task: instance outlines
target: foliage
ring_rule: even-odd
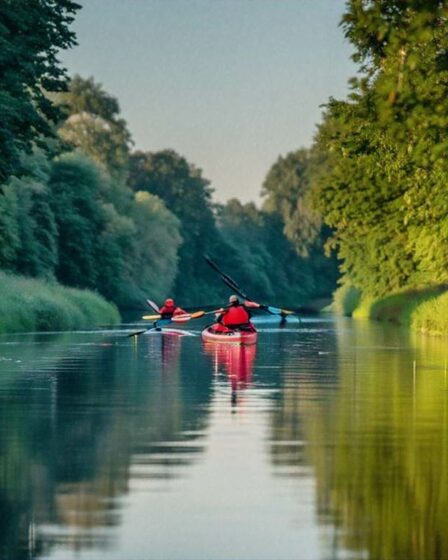
[[[97,263],[99,256],[97,241],[105,227],[104,218],[99,200],[100,185],[102,178],[99,170],[86,157],[75,155],[67,155],[54,162],[49,181],[51,192],[52,209],[56,217],[56,221],[59,234],[58,239],[58,265],[56,269],[56,275],[59,281],[67,285],[86,288],[93,288],[97,287],[98,270]]]
[[[51,124],[58,118],[58,111],[45,94],[45,91],[60,91],[65,88],[66,80],[64,70],[58,65],[58,51],[75,45],[75,37],[69,26],[79,5],[70,0],[3,0],[0,5],[0,77],[2,86],[0,93],[0,184],[12,173],[18,174],[20,167],[20,155],[22,151],[30,152],[33,141],[38,141],[52,133]]]
[[[177,258],[178,249],[182,241],[179,221],[166,207],[160,198],[145,192],[137,192],[135,196],[135,203],[132,213],[132,217],[136,227],[136,233],[132,249],[133,255],[129,281],[124,284],[129,292],[125,303],[136,305],[143,301],[148,294],[153,298],[159,301],[168,295],[174,284],[177,272]]]
[[[435,335],[446,335],[448,332],[448,292],[446,292],[429,299],[420,304],[412,313],[411,322],[412,329],[428,334]]]
[[[33,154],[21,154],[21,173],[20,177],[12,175],[3,186],[3,195],[0,199],[0,207],[2,211],[0,215],[0,266],[4,269],[15,271],[32,276],[43,276],[52,277],[54,272],[57,259],[57,233],[54,215],[50,207],[48,185],[49,164],[42,150],[35,149]]]
[[[0,196],[0,267],[3,269],[13,269],[17,252],[20,245],[18,214],[18,204],[17,195],[12,185],[8,184],[3,186],[3,195]]]
[[[230,248],[226,270],[231,270],[232,274],[253,299],[265,302],[274,301],[283,305],[300,305],[312,294],[314,286],[309,264],[306,260],[298,256],[293,245],[283,235],[283,225],[279,216],[258,210],[253,203],[242,204],[236,199],[231,199],[226,205],[219,208],[218,215],[219,229],[224,240]]]
[[[200,234],[213,220],[210,204],[212,191],[208,180],[202,177],[202,171],[190,163],[184,158],[171,149],[153,153],[136,152],[131,155],[130,165],[129,184],[134,191],[147,191],[160,197],[168,208],[180,219],[184,229],[191,230],[192,234]]]
[[[0,302],[0,332],[12,332],[46,330],[68,330],[89,327],[101,324],[113,324],[118,323],[120,319],[117,309],[97,295],[91,292],[65,288],[55,283],[51,283],[41,280],[31,279],[0,272],[0,288],[2,295]]]
[[[265,198],[263,209],[269,212],[276,212],[283,219],[285,236],[294,243],[299,253],[304,256],[308,256],[310,248],[318,237],[321,226],[320,216],[313,209],[308,202],[308,198],[312,179],[312,156],[309,150],[301,149],[295,152],[291,152],[284,157],[280,156],[276,162],[270,169],[263,183],[262,194]]]
[[[42,151],[35,149],[31,155],[22,155],[22,174],[19,178],[12,176],[9,180],[9,185],[14,192],[17,198],[16,218],[18,223],[19,244],[16,249],[14,264],[14,270],[33,277],[38,276],[52,278],[57,264],[57,230],[55,217],[51,206],[48,186],[49,172],[49,163]]]
[[[68,117],[61,125],[59,129],[59,136],[70,145],[79,149],[99,164],[104,166],[107,171],[119,181],[126,178],[129,153],[129,149],[132,143],[131,136],[125,121],[119,117],[120,111],[118,100],[103,90],[102,85],[95,82],[93,78],[84,79],[77,75],[70,80],[68,91],[57,95],[54,99],[68,112]]]
[[[270,169],[263,184],[262,194],[265,198],[263,209],[272,215],[278,216],[282,223],[284,236],[292,243],[302,260],[297,264],[305,274],[301,281],[309,284],[305,291],[312,297],[327,296],[335,289],[338,276],[338,264],[334,252],[325,253],[324,246],[331,232],[329,228],[322,221],[320,213],[312,206],[310,198],[318,172],[325,164],[325,158],[316,147],[311,150],[301,149],[279,158]]]
[[[193,305],[216,300],[222,289],[213,287],[217,284],[216,275],[209,268],[203,258],[203,253],[220,254],[225,250],[216,227],[211,202],[211,191],[208,180],[202,177],[202,171],[191,164],[184,158],[172,150],[166,150],[161,152],[151,153],[135,152],[130,159],[129,184],[134,191],[145,191],[156,195],[162,199],[166,206],[179,220],[181,227],[180,231],[183,242],[179,250],[178,272],[174,292],[177,299],[185,305]]]
[[[338,288],[333,295],[333,303],[331,307],[331,310],[338,314],[341,314],[347,316],[351,316],[355,310],[359,305],[361,297],[361,292],[351,284],[346,282]]]
[[[392,322],[397,324],[409,326],[413,325],[413,317],[423,304],[429,301],[437,300],[441,294],[445,293],[446,287],[442,286],[434,286],[423,289],[409,289],[383,297],[378,298],[368,297],[361,298],[360,302],[356,310],[354,311],[353,316],[359,318],[368,318],[376,320]]]
[[[445,24],[446,10],[445,3],[389,0],[382,2],[350,0],[342,23],[346,33],[357,49],[354,58],[362,63],[363,77],[352,81],[352,93],[347,101],[330,100],[317,137],[317,148],[326,155],[326,165],[321,168],[313,194],[316,207],[334,231],[332,242],[343,262],[342,271],[367,296],[380,296],[403,288],[446,282],[448,278],[448,218],[444,210],[447,169],[446,146],[448,75],[448,31]]]

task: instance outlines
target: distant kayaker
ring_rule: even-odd
[[[160,309],[160,314],[162,319],[170,319],[174,316],[182,315],[186,313],[183,309],[177,306],[172,298],[167,298],[164,303],[164,304]]]
[[[217,322],[223,327],[227,329],[238,329],[251,330],[254,328],[250,321],[250,313],[247,305],[241,303],[236,295],[231,295],[229,298],[229,304],[227,308],[223,309],[217,319]],[[222,330],[217,327],[217,331]],[[250,304],[251,302],[246,302]]]

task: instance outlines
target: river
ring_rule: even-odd
[[[276,321],[260,322],[257,347],[204,346],[199,336],[201,323],[187,324],[195,336],[145,335],[132,339],[122,329],[71,333],[4,335],[0,337],[0,559],[149,560],[324,560],[335,559],[416,560],[448,558],[448,413],[447,340],[423,338],[394,326],[317,316],[280,327]]]

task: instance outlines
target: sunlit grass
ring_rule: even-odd
[[[107,302],[100,296],[90,291],[63,287],[56,283],[22,277],[4,273],[0,273],[0,332],[46,331],[55,330],[69,330],[92,327],[102,324],[117,324],[120,319],[119,313],[115,306]]]
[[[438,335],[448,335],[448,292],[446,292],[423,303],[416,309],[412,315],[412,326],[413,328],[426,333]]]
[[[350,317],[359,304],[361,296],[361,292],[351,284],[347,283],[339,287],[335,292],[333,296],[333,302],[331,306],[331,310],[338,314],[341,314]]]
[[[438,286],[422,289],[408,290],[381,298],[363,298],[360,304],[353,313],[354,318],[366,318],[409,326],[413,329],[429,334],[440,335],[448,335],[448,293],[445,286]]]

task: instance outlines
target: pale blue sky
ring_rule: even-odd
[[[117,97],[138,149],[153,151],[172,148],[202,169],[215,191],[215,199],[221,201],[237,195],[243,201],[258,200],[264,176],[279,156],[310,144],[322,111],[320,107],[330,96],[346,97],[348,79],[356,70],[350,59],[351,48],[338,25],[344,9],[345,0],[78,0],[83,6],[74,25],[79,45],[61,57],[71,74],[78,73],[85,77],[93,75],[107,91]]]

